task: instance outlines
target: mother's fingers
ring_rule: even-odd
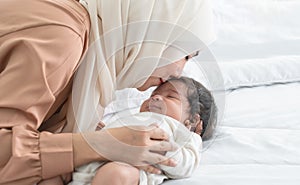
[[[172,167],[174,167],[178,164],[177,163],[174,159],[170,158],[168,158],[168,159],[161,162],[158,164]]]
[[[165,156],[165,153],[169,151],[174,151],[178,148],[176,144],[166,141],[151,141],[152,145],[151,145],[147,147],[149,152],[147,155],[147,163],[150,164],[159,164],[173,167],[176,166],[176,161],[170,158]]]
[[[151,125],[148,127],[152,128],[149,133],[150,139],[155,140],[168,140],[169,138],[167,133],[156,125]]]
[[[171,158],[167,157],[157,153],[152,152],[151,151],[147,157],[147,163],[151,165],[158,164],[164,165],[172,167],[175,167],[177,164],[175,160]]]
[[[149,173],[157,174],[161,174],[161,170],[158,168],[154,166],[150,165],[145,165],[143,166],[138,166],[137,168],[145,171]]]
[[[161,152],[174,151],[178,148],[176,144],[174,143],[173,143],[166,141],[155,141],[153,145],[149,146],[149,151],[154,152],[159,152],[157,153]]]

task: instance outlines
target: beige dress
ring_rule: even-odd
[[[42,179],[55,176],[73,171],[72,135],[68,133],[57,134],[65,127],[65,107],[72,85],[72,77],[78,66],[81,58],[88,46],[88,35],[90,27],[89,16],[85,9],[74,0],[0,0],[0,7],[0,131],[0,184],[7,184],[19,185],[34,184]]]

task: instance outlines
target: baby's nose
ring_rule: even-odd
[[[157,101],[162,101],[162,96],[158,95],[155,95],[151,97],[152,100]]]

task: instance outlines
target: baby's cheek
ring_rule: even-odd
[[[175,108],[176,106],[175,105],[173,106],[167,110],[168,114],[168,116],[169,116],[179,121],[181,117],[181,111],[180,110]]]
[[[142,104],[140,108],[140,112],[147,112],[147,110],[148,112],[147,107],[149,104],[150,99],[146,99],[148,100],[145,100]]]

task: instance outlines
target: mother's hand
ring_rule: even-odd
[[[94,150],[98,152],[99,155],[108,160],[113,161],[118,161],[127,163],[136,166],[140,166],[156,164],[161,163],[159,164],[170,166],[174,166],[177,164],[174,160],[167,157],[158,153],[164,153],[168,151],[173,151],[177,149],[175,144],[168,142],[168,135],[161,129],[156,125],[147,126],[135,126],[125,127],[111,128],[91,133],[87,133],[83,135],[86,140]]]

